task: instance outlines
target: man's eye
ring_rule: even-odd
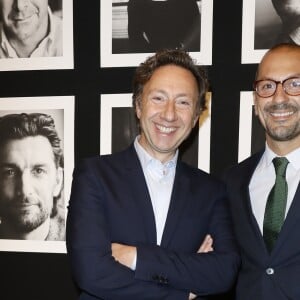
[[[16,175],[16,170],[12,169],[3,169],[2,171],[2,175],[6,177],[12,177]]]
[[[177,101],[177,105],[181,106],[182,107],[187,107],[191,106],[192,102],[187,99],[178,99]]]
[[[47,172],[46,171],[44,168],[35,168],[34,170],[33,168],[33,172],[32,170],[33,174],[37,175],[41,175]]]
[[[295,80],[291,82],[291,87],[296,88],[300,88],[300,80]]]
[[[186,100],[181,100],[180,99],[179,104],[189,106],[190,104],[190,102]]]
[[[272,83],[264,83],[266,84],[262,85],[261,89],[264,90],[273,89],[274,87]]]
[[[163,98],[159,96],[156,96],[152,97],[153,100],[157,102],[159,102],[163,100]]]

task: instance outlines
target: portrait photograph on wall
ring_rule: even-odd
[[[278,43],[290,43],[300,45],[300,0],[294,0],[284,1],[282,0],[243,0],[243,12],[242,57],[242,63],[258,63],[266,51]]]
[[[47,97],[0,98],[0,229],[0,251],[42,252],[57,253],[65,253],[65,229],[68,200],[70,196],[71,181],[74,164],[74,96],[53,96]]]
[[[74,67],[73,46],[73,4],[72,0],[42,0],[37,2],[27,1],[24,5],[24,1],[1,0],[0,11],[0,71],[27,70],[60,69],[71,69]]]
[[[185,48],[197,62],[202,65],[211,65],[212,59],[212,33],[213,1],[209,0],[115,0],[108,1],[101,1],[100,6],[100,24],[101,46],[100,55],[101,67],[115,67],[136,66],[157,50],[168,48]]]
[[[265,132],[257,116],[255,115],[253,97],[253,91],[244,91],[240,93],[240,97],[239,130],[238,155],[238,162],[242,161],[251,155],[263,149],[265,145]]]
[[[100,154],[111,154],[122,150],[126,148],[132,143],[139,132],[138,124],[132,104],[132,94],[102,94],[100,98]],[[208,109],[201,116],[199,120],[199,126],[195,126],[189,138],[184,142],[180,148],[180,155],[182,156],[182,160],[189,164],[208,172],[210,171],[210,143],[211,121],[210,112],[211,114],[211,94],[207,93],[207,105]]]

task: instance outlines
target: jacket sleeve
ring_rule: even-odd
[[[191,291],[198,295],[205,295],[222,293],[228,291],[234,284],[240,263],[240,259],[233,236],[232,226],[226,199],[222,191],[218,196],[212,211],[210,223],[210,233],[213,239],[213,245],[214,251],[207,253],[180,253],[157,246],[152,246],[144,245],[137,248],[137,255],[136,278],[152,282],[159,281],[164,282],[170,286]],[[211,199],[206,200],[211,202]]]
[[[185,290],[181,290],[136,278],[133,271],[117,262],[112,256],[111,249],[111,243],[109,231],[109,225],[106,220],[105,213],[105,197],[104,192],[98,177],[93,174],[93,162],[89,161],[82,164],[74,170],[72,188],[67,221],[67,233],[66,238],[68,254],[74,279],[80,290],[100,299],[152,299],[188,299],[189,292]]]

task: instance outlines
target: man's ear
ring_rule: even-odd
[[[196,124],[199,120],[199,118],[200,114],[196,114],[194,117],[193,122],[193,126],[192,127],[194,128]]]
[[[136,104],[135,109],[137,118],[140,119],[141,113],[141,109],[142,111],[141,106],[141,101],[136,101]]]
[[[258,116],[257,105],[257,101],[258,101],[256,97],[255,92],[253,92],[253,102],[255,115]]]
[[[64,177],[63,170],[61,167],[58,167],[56,171],[56,183],[54,187],[53,193],[53,197],[55,197],[59,196],[60,193],[62,189],[63,185],[63,181]]]

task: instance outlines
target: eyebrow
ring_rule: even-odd
[[[153,89],[151,90],[150,90],[149,94],[156,93],[161,93],[167,96],[168,94],[165,90],[159,89]],[[192,95],[188,93],[179,93],[174,96],[176,97],[187,96],[191,96],[192,98]]]
[[[5,168],[5,167],[7,168],[12,167],[20,169],[18,165],[14,163],[0,163],[0,168]],[[38,163],[33,165],[32,164],[31,168],[41,167],[45,167],[48,165],[45,163]]]

